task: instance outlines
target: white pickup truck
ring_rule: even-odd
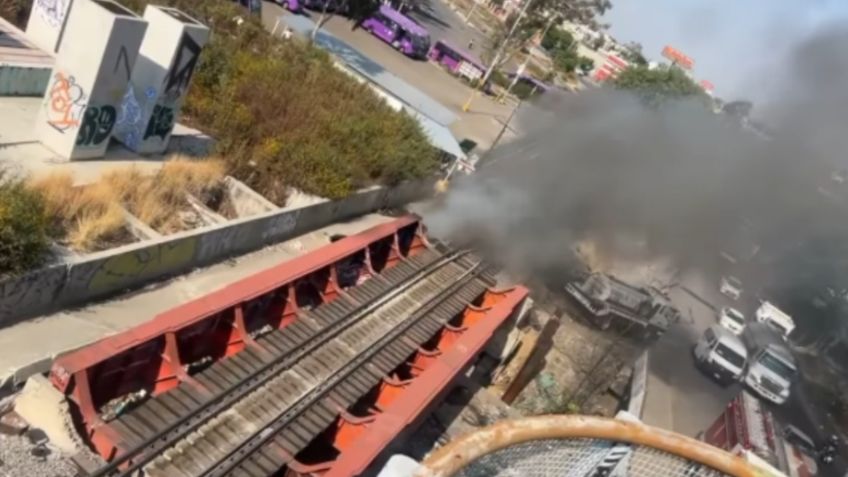
[[[787,314],[769,302],[765,300],[754,314],[757,322],[769,324],[780,332],[787,339],[795,328],[795,323],[791,316]]]
[[[722,384],[727,385],[739,380],[744,372],[747,355],[746,347],[740,338],[734,333],[719,325],[714,325],[706,330],[693,349],[694,357],[699,368]]]
[[[790,395],[790,390],[797,373],[797,368],[790,350],[786,345],[785,340],[776,327],[763,323],[748,323],[743,332],[742,337],[747,349],[747,366],[745,371],[744,382],[747,387],[765,399],[779,405],[784,403]]]

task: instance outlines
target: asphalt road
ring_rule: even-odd
[[[445,40],[459,47],[467,49],[469,42],[473,40],[473,45],[470,51],[479,57],[487,46],[488,40],[484,34],[463,21],[462,13],[453,11],[445,2],[439,0],[422,0],[418,7],[410,13],[411,17],[427,28],[431,33],[431,38],[433,42],[437,40]]]
[[[713,381],[695,367],[691,352],[691,348],[706,328],[717,322],[715,309],[728,305],[736,307],[747,316],[753,316],[756,304],[750,300],[743,299],[739,304],[718,293],[718,277],[710,277],[700,272],[690,272],[681,278],[680,285],[671,292],[671,299],[684,315],[683,320],[656,343],[650,352],[648,384],[643,419],[646,423],[666,428],[694,438],[715,420],[730,400],[743,389],[738,383],[724,388]],[[821,406],[808,397],[802,376],[793,386],[789,401],[780,406],[764,403],[782,423],[795,425],[819,443],[832,432],[832,423],[825,414]],[[840,460],[830,466],[820,466],[820,476],[843,476],[845,469],[845,460]]]
[[[683,315],[682,321],[670,329],[649,351],[649,372],[644,417],[646,423],[659,426],[692,437],[704,430],[716,419],[730,400],[741,391],[741,385],[735,384],[724,388],[696,368],[692,355],[692,348],[706,328],[716,323],[716,311],[686,289],[692,290],[710,304],[721,302],[716,286],[711,288],[711,282],[698,273],[688,273],[681,276],[680,285],[670,291],[671,299]]]
[[[361,29],[353,30],[350,20],[340,16],[334,16],[323,26],[326,30],[360,51],[389,71],[455,112],[459,120],[449,126],[458,140],[469,138],[478,143],[481,149],[487,149],[493,142],[514,105],[509,103],[501,104],[486,96],[477,95],[468,112],[462,111],[462,107],[473,91],[459,79],[451,75],[433,63],[407,58],[382,41]],[[427,0],[431,6],[426,21],[439,26],[461,41],[477,31],[463,25],[457,14],[439,0]],[[262,18],[263,23],[270,31],[281,15],[286,16],[292,14],[276,4],[267,1],[263,3]],[[315,21],[319,14],[306,12]],[[440,38],[439,33],[433,33],[432,41]]]

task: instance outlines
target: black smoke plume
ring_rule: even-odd
[[[525,272],[560,268],[564,277],[573,265],[570,249],[580,240],[591,239],[610,257],[638,252],[672,259],[678,268],[696,267],[716,270],[720,264],[719,252],[746,241],[758,244],[757,293],[840,286],[848,287],[848,178],[842,183],[832,178],[833,172],[848,167],[848,58],[848,27],[836,24],[798,45],[777,74],[764,75],[761,80],[780,93],[754,111],[769,125],[769,138],[756,134],[735,119],[709,110],[697,100],[665,103],[661,108],[648,108],[628,93],[605,88],[578,94],[544,94],[543,103],[518,115],[519,128],[527,134],[490,152],[479,172],[455,181],[440,207],[426,213],[425,220],[434,232],[461,242],[472,241],[493,259]]]

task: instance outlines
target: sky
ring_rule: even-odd
[[[694,59],[696,80],[706,79],[716,85],[716,94],[726,100],[745,98],[757,102],[766,99],[770,91],[771,80],[782,73],[781,66],[794,45],[827,23],[840,22],[848,25],[848,1],[844,0],[613,0],[613,9],[605,15],[604,21],[611,24],[610,32],[621,42],[637,41],[643,45],[643,51],[648,59],[661,59],[661,49],[668,43]]]

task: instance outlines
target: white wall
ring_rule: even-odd
[[[201,51],[208,39],[209,29],[183,12],[170,8],[147,5],[143,18],[148,22],[148,28],[140,47],[138,58],[132,72],[130,87],[122,98],[120,116],[112,135],[134,152],[145,153],[161,153],[166,150]]]
[[[130,11],[109,0],[75,0],[68,14],[62,41],[35,126],[36,137],[48,148],[66,159],[81,159],[102,157],[110,140],[112,130],[118,118],[118,108],[125,93],[147,23]]]
[[[70,5],[72,0],[35,0],[32,7],[26,30],[27,37],[37,46],[46,52],[52,54],[57,51],[59,35]]]

